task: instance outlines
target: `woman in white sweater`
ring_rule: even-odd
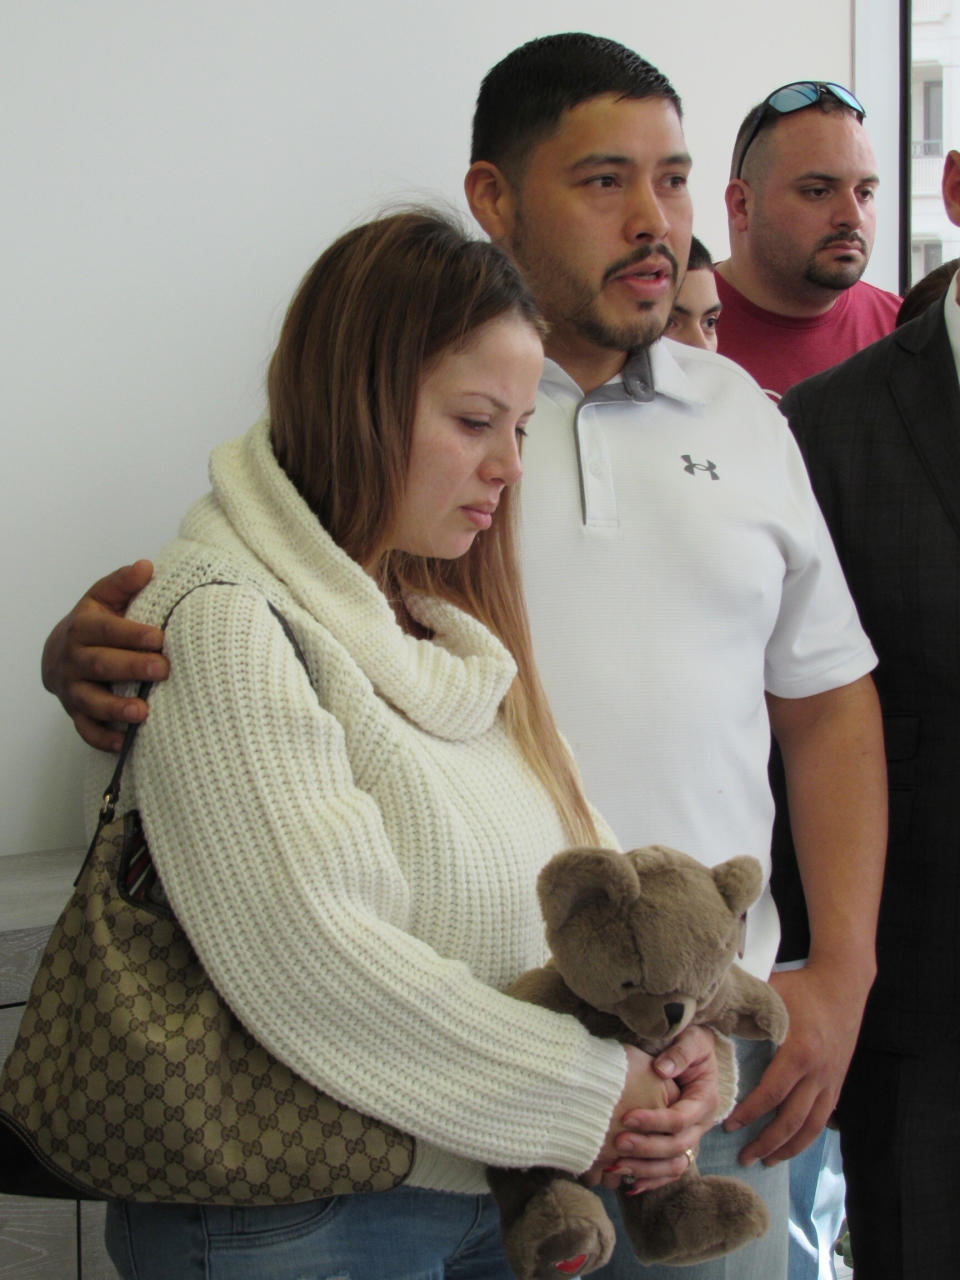
[[[113,1204],[107,1217],[110,1253],[125,1278],[298,1276],[507,1278],[483,1166],[547,1164],[598,1178],[607,1166],[648,1179],[676,1177],[710,1118],[701,1100],[666,1123],[659,1159],[631,1162],[616,1144],[624,1113],[652,1097],[650,1063],[638,1052],[591,1036],[573,1020],[514,1001],[500,992],[514,976],[546,959],[534,881],[540,868],[559,848],[614,838],[587,804],[543,696],[533,662],[514,549],[512,487],[521,476],[520,439],[532,412],[542,363],[540,320],[517,274],[499,251],[427,213],[385,218],[342,236],[308,273],[288,313],[269,374],[269,418],[211,455],[211,492],[190,511],[131,615],[158,625],[177,601],[165,633],[171,679],[156,687],[128,767],[123,802],[139,809],[152,855],[172,907],[221,996],[259,1042],[313,1086],[412,1139],[407,1175],[398,1189],[262,1208]],[[691,1056],[704,1059],[709,1098],[710,1048],[694,1035]]]

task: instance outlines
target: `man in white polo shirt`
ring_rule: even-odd
[[[628,846],[653,840],[675,844],[709,863],[750,852],[768,867],[772,806],[765,774],[771,720],[790,768],[798,851],[803,863],[816,941],[805,969],[775,978],[792,1014],[789,1038],[769,1065],[769,1046],[741,1057],[746,1096],[730,1118],[738,1133],[715,1128],[701,1144],[700,1168],[747,1176],[766,1196],[774,1221],[766,1238],[723,1260],[685,1269],[694,1279],[782,1280],[786,1273],[786,1177],[781,1161],[812,1139],[834,1106],[869,987],[885,815],[879,718],[872,682],[873,651],[861,630],[792,437],[780,416],[745,373],[711,353],[660,341],[689,249],[691,214],[679,99],[663,76],[634,53],[597,36],[565,35],[534,41],[497,64],[480,89],[467,194],[479,224],[519,262],[550,324],[547,367],[526,447],[523,505],[526,584],[538,660],[553,707],[583,769],[588,792]],[[91,697],[76,639],[84,628],[91,644],[114,643],[118,624],[89,598],[74,611],[74,640],[66,643],[67,619],[48,641],[45,680],[65,696],[88,739],[110,746],[115,739],[89,718],[118,713],[118,703]],[[766,977],[775,955],[779,928],[767,893],[748,919],[746,967]],[[596,1275],[619,1280],[641,1272],[628,1248]],[[129,653],[108,674],[128,679],[159,658]],[[114,606],[139,577],[136,570],[99,593]],[[636,1135],[637,1155],[656,1157],[657,1135]]]
[[[689,166],[676,95],[661,74],[623,47],[588,35],[551,36],[514,51],[487,75],[478,98],[466,194],[479,223],[518,262],[550,324],[546,368],[526,448],[522,498],[526,588],[538,663],[559,724],[571,742],[589,793],[627,847],[653,840],[675,844],[708,863],[749,852],[768,864],[773,807],[766,774],[771,722],[788,763],[795,834],[817,936],[806,968],[774,979],[791,1009],[791,1036],[732,1120],[752,1124],[748,1134],[713,1132],[702,1143],[700,1168],[752,1176],[773,1210],[769,1236],[728,1259],[689,1269],[696,1277],[786,1275],[786,1169],[737,1168],[737,1154],[778,1162],[813,1140],[834,1107],[873,973],[873,940],[884,846],[885,814],[882,744],[871,671],[876,658],[863,634],[799,455],[781,417],[746,373],[712,354],[661,340],[689,249],[692,215],[687,185]],[[745,965],[766,978],[780,935],[768,891],[748,919]],[[741,1053],[742,1073],[753,1084],[767,1063],[760,1053]],[[618,1254],[618,1276],[632,1273]]]

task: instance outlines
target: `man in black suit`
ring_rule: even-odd
[[[960,274],[941,298],[919,317],[836,367],[792,387],[780,404],[800,444],[862,619],[880,658],[875,678],[883,707],[890,788],[890,827],[887,864],[878,933],[878,971],[838,1110],[847,1192],[847,1211],[857,1280],[956,1276],[960,1265],[960,675]],[[960,225],[960,151],[951,151],[944,166],[943,198],[950,221]]]

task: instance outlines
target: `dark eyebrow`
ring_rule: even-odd
[[[600,166],[625,166],[630,163],[629,159],[623,155],[604,153],[591,153],[570,165],[570,171],[575,172]]]
[[[570,166],[571,171],[605,165],[624,166],[635,163],[630,157],[622,154],[595,152],[581,158]],[[680,165],[692,166],[692,159],[689,153],[682,152],[661,158],[657,163],[661,166],[670,167]]]
[[[685,316],[692,316],[693,312],[690,308],[675,302],[671,310]],[[715,314],[719,314],[722,310],[722,304],[718,302],[708,307],[701,312],[701,316]]]
[[[810,171],[796,176],[795,181],[802,181],[815,180],[827,183],[836,183],[843,180],[839,175],[823,172]],[[871,184],[875,185],[879,184],[879,175],[865,175],[858,178],[855,185]]]

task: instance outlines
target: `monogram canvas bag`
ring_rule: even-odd
[[[130,725],[104,802],[98,826],[68,903],[53,930],[34,981],[13,1049],[0,1076],[0,1190],[6,1194],[245,1205],[279,1204],[395,1187],[406,1178],[413,1160],[414,1139],[319,1092],[269,1055],[242,1027],[214,989],[166,901],[136,811],[115,817],[122,770],[138,726]],[[287,622],[275,614],[302,659]]]

